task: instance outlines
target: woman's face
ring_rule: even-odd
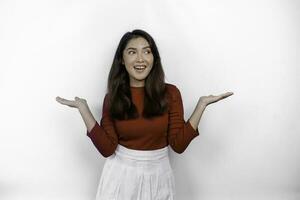
[[[126,46],[123,52],[123,58],[122,63],[124,64],[127,71],[129,75],[130,81],[130,86],[139,87],[143,87],[145,83],[145,78],[147,77],[151,70],[153,65],[154,55],[153,57],[152,51],[149,44],[145,38],[141,37],[137,37],[139,38],[134,38],[129,41]]]

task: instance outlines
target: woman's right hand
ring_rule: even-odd
[[[56,101],[64,105],[66,105],[70,107],[74,107],[79,109],[80,107],[84,106],[88,106],[87,103],[87,101],[85,99],[77,97],[76,95],[75,100],[69,100],[62,98],[58,96],[56,97]]]

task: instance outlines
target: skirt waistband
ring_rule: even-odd
[[[115,152],[109,159],[116,163],[119,167],[127,167],[127,168],[132,170],[136,173],[147,173],[151,174],[156,173],[160,174],[162,173],[169,172],[172,170],[170,165],[169,156],[168,150],[169,150],[168,146],[165,147],[160,149],[154,150],[138,150],[130,149],[126,147],[119,144],[118,145],[115,151]]]
[[[151,161],[152,160],[159,160],[168,157],[168,146],[165,147],[160,149],[152,150],[140,150],[130,149],[126,147],[119,144],[118,145],[115,152],[116,154],[117,155],[128,158],[128,159],[145,161],[147,160]]]

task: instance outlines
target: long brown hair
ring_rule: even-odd
[[[109,74],[108,78],[107,87],[110,114],[112,118],[121,120],[137,118],[138,116],[137,108],[133,103],[131,99],[131,95],[129,79],[129,75],[125,67],[122,62],[123,51],[127,44],[129,40],[133,38],[142,37],[147,40],[149,44],[154,57],[153,66],[145,81],[144,109],[142,114],[144,118],[150,118],[164,114],[168,108],[168,104],[166,98],[166,94],[165,77],[161,62],[160,56],[156,45],[152,37],[148,33],[140,29],[136,29],[131,32],[126,32],[122,37],[117,48]]]

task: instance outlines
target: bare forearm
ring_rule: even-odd
[[[88,106],[85,105],[78,108],[78,109],[83,119],[85,124],[88,131],[89,132],[91,131],[94,126],[96,122],[96,121],[91,112]]]
[[[192,127],[196,130],[198,126],[202,115],[206,107],[204,104],[200,103],[198,103],[190,118],[189,117],[189,121]]]

